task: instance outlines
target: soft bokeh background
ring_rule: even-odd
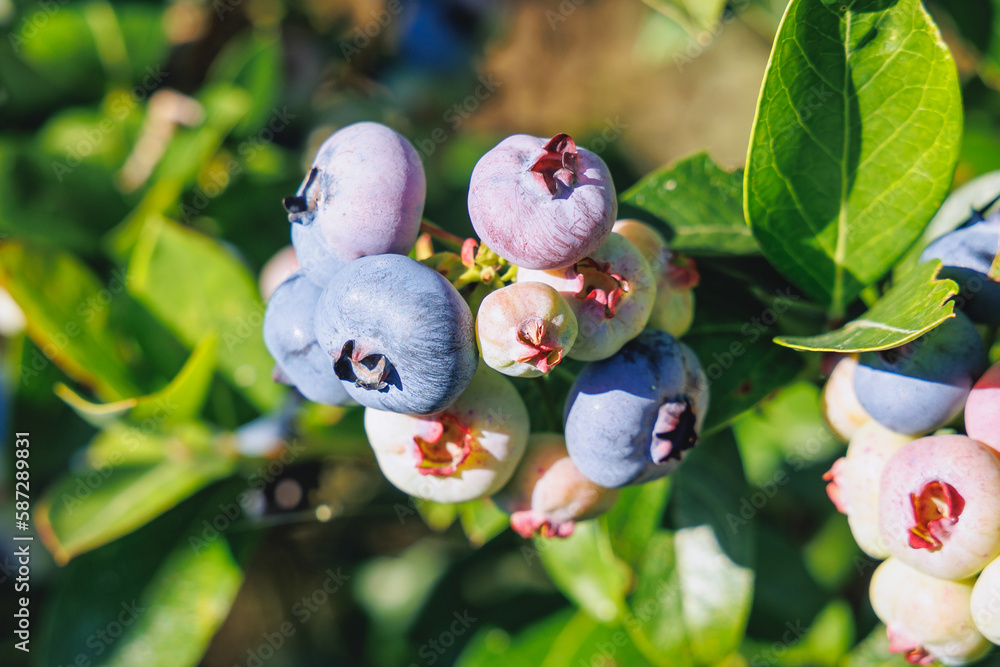
[[[73,500],[115,491],[110,513],[122,526],[146,501],[116,485],[144,493],[157,484],[170,489],[158,510],[180,506],[133,533],[60,566],[37,540],[32,546],[32,654],[21,654],[5,630],[0,664],[150,664],[150,650],[171,665],[480,665],[502,654],[522,629],[534,626],[546,665],[643,664],[586,616],[574,615],[526,543],[502,528],[505,518],[480,507],[463,509],[458,520],[448,509],[413,505],[382,478],[363,441],[355,414],[312,406],[294,415],[296,443],[285,460],[254,456],[230,433],[262,413],[281,415],[283,401],[259,352],[259,310],[242,311],[255,288],[247,283],[289,239],[281,198],[294,192],[318,144],[339,126],[359,120],[380,120],[412,139],[429,173],[426,217],[460,234],[471,233],[465,206],[468,178],[477,159],[506,134],[566,132],[608,161],[621,191],[653,168],[703,149],[724,167],[742,166],[762,75],[784,5],[781,0],[585,0],[490,2],[486,0],[77,2],[0,0],[0,227],[4,273],[35,275],[43,322],[26,333],[16,305],[0,302],[4,384],[0,513],[2,609],[14,609],[12,430],[31,431],[31,496],[38,528],[53,506],[74,522]],[[825,496],[821,475],[842,450],[820,423],[818,386],[802,381],[736,423],[734,443],[712,444],[711,452],[739,451],[749,487],[736,493],[734,535],[757,572],[746,637],[725,664],[837,664],[885,654],[880,633],[850,653],[876,626],[865,596],[870,568]],[[956,183],[1000,167],[999,14],[989,0],[928,3],[952,47],[964,81],[966,137]],[[223,370],[213,377],[211,362],[191,361],[193,380],[122,427],[83,400],[107,402],[158,391],[175,377],[195,344]],[[199,323],[232,306],[243,320],[220,341],[196,336]],[[206,395],[205,409],[176,420],[174,404],[190,392]],[[271,452],[271,420],[262,424],[261,453]],[[163,477],[141,477],[165,460],[176,466]],[[222,242],[206,247],[186,233],[189,228]],[[155,601],[154,611],[127,609],[137,597]],[[229,517],[226,510],[250,486],[246,505]],[[91,482],[65,477],[70,470],[97,473]],[[83,326],[83,336],[63,328],[63,321]],[[222,550],[210,524],[226,533]],[[154,259],[136,260],[137,245]]]

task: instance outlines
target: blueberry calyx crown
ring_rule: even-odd
[[[547,373],[561,362],[563,352],[562,348],[552,343],[547,335],[547,324],[544,319],[537,317],[530,317],[521,322],[517,329],[517,340],[528,348],[528,353],[516,358],[519,363],[530,363],[543,373]]]
[[[293,223],[301,223],[303,214],[316,209],[318,196],[318,184],[317,177],[319,172],[317,168],[313,167],[308,174],[305,182],[296,195],[284,198],[282,201],[283,206],[289,214],[289,221]]]
[[[578,169],[578,156],[576,144],[568,134],[562,133],[554,136],[543,148],[543,153],[529,170],[541,176],[549,193],[554,196],[558,189],[558,182],[556,176],[561,170],[568,173],[569,186],[576,185]]]
[[[631,287],[628,281],[621,275],[610,272],[610,263],[599,262],[588,256],[574,265],[568,271],[569,277],[575,281],[575,298],[590,303],[590,305],[602,308],[604,317],[610,319],[615,317],[617,306],[625,294],[631,292]]]
[[[423,475],[432,475],[443,477],[453,475],[470,455],[475,439],[470,428],[465,425],[457,418],[449,414],[443,414],[428,423],[428,437],[414,436],[415,450],[418,472]]]
[[[384,354],[365,354],[355,345],[355,341],[349,340],[344,345],[338,358],[334,360],[334,371],[338,378],[344,381],[354,382],[355,386],[362,388],[381,391],[387,389],[389,385],[387,380],[393,369],[392,364]]]
[[[662,464],[671,460],[680,461],[684,453],[698,443],[697,420],[692,406],[687,396],[665,401],[659,408],[653,432],[654,437],[650,452],[652,460],[655,464]]]
[[[917,549],[926,549],[932,552],[939,551],[950,534],[952,527],[957,523],[965,505],[964,499],[952,485],[939,481],[933,481],[925,485],[918,494],[910,494],[915,524],[909,531],[909,547]]]

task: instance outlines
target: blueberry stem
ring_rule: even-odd
[[[420,222],[420,231],[427,234],[440,242],[446,247],[453,251],[461,253],[465,240],[458,236],[425,219]]]

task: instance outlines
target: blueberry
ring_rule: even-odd
[[[551,371],[572,348],[577,336],[577,320],[569,304],[551,287],[542,283],[527,282],[506,286],[488,295],[481,304],[476,319],[477,336],[484,361],[492,368],[513,377],[538,377]]]
[[[648,263],[656,279],[656,297],[648,325],[665,331],[678,338],[687,333],[693,323],[695,303],[693,288],[698,285],[700,278],[694,260],[671,250],[662,236],[649,225],[638,220],[624,219],[616,222],[612,231],[626,237],[641,252]]]
[[[908,663],[918,665],[932,665],[936,660],[946,665],[962,665],[975,661],[989,652],[991,646],[984,636],[976,629],[970,604],[974,593],[971,581],[945,581],[920,573],[894,558],[890,558],[880,565],[873,574],[870,586],[870,600],[876,615],[886,625],[890,652],[903,654]]]
[[[320,297],[315,317],[316,334],[322,348],[331,356],[334,371],[351,397],[363,406],[399,413],[425,415],[443,410],[455,401],[473,378],[478,361],[471,311],[457,291],[442,275],[412,259],[399,255],[378,255],[358,259],[346,265]]]
[[[328,356],[320,347],[315,337],[313,315],[322,290],[306,278],[302,271],[298,271],[278,286],[270,297],[265,314],[263,330],[265,343],[283,377],[297,388],[305,397],[314,402],[335,405],[342,405],[350,402],[350,398],[331,369]]]
[[[931,432],[946,425],[961,412],[975,378],[981,374],[986,364],[986,357],[981,340],[972,322],[962,313],[958,314],[918,339],[900,347],[878,352],[867,352],[861,355],[859,365],[855,372],[854,386],[859,403],[869,415],[884,426],[899,433],[919,435]]]
[[[856,431],[850,441],[846,456],[837,460],[831,469],[823,478],[828,481],[827,493],[839,511],[846,515],[854,539],[865,553],[874,558],[881,559],[888,557],[889,553],[881,539],[879,529],[879,482],[886,462],[901,447],[911,441],[912,437],[892,432],[873,421],[869,421]]]
[[[537,534],[546,537],[567,537],[573,533],[577,521],[593,518],[607,511],[618,497],[618,491],[598,486],[583,475],[568,456],[564,439],[560,434],[539,433],[530,435],[527,451],[512,480],[494,499],[501,508],[511,514],[511,528],[525,539]]]
[[[530,431],[528,411],[522,399],[509,380],[483,365],[477,371],[469,386],[450,407],[434,415],[422,416],[388,413],[369,408],[365,412],[365,429],[379,465],[388,480],[399,489],[413,496],[437,502],[457,503],[473,500],[496,492],[507,483],[523,455]]]
[[[972,438],[1000,451],[1000,362],[990,368],[977,382],[970,393],[965,409],[965,423],[967,434]]]
[[[617,211],[615,190],[608,168],[596,154],[576,146],[568,135],[560,134],[550,139],[521,135],[508,137],[481,158],[471,176],[468,204],[470,217],[476,232],[486,245],[510,262],[522,267],[545,270],[569,266],[596,251],[609,236]]]
[[[415,149],[404,137],[386,126],[372,122],[361,122],[343,128],[329,137],[320,148],[311,168],[295,196],[285,198],[284,203],[293,224],[292,237],[300,261],[310,280],[325,287],[340,266],[359,257],[387,253],[407,254],[417,238],[424,203],[426,186],[423,166]]]
[[[858,365],[857,357],[853,355],[840,357],[829,376],[822,392],[822,404],[824,421],[831,432],[842,442],[850,442],[857,430],[873,420],[860,404],[855,391],[854,380]]]
[[[997,607],[997,602],[1000,598],[1000,559],[996,559],[986,566],[976,581],[971,594],[970,609],[976,628],[991,642],[995,644],[1000,644],[1000,611]]]
[[[584,361],[593,361],[608,358],[643,330],[649,320],[656,296],[655,280],[649,265],[635,246],[622,235],[613,233],[601,247],[585,258],[565,268],[543,271],[520,268],[516,282],[541,282],[549,285],[559,292],[572,308],[578,323],[577,339],[567,354],[571,358]]]
[[[944,265],[940,276],[954,280],[959,284],[960,292],[956,299],[965,313],[976,322],[984,324],[1000,325],[1000,282],[991,279],[988,275],[1000,251],[1000,211],[984,219],[978,213],[974,213],[970,221],[964,226],[939,238],[928,246],[920,256],[920,261],[941,260]]]
[[[941,435],[921,438],[902,446],[887,461],[880,477],[879,502],[879,530],[882,543],[892,556],[928,575],[943,579],[960,580],[974,575],[1000,554],[1000,453],[963,435]]]
[[[709,394],[706,379],[697,358],[690,349],[665,332],[648,329],[609,359],[589,364],[579,375],[568,396],[565,423],[566,442],[571,459],[584,475],[601,486],[611,488],[648,481],[670,474],[679,464],[685,452],[696,444],[708,405]]]

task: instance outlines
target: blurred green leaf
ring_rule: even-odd
[[[202,89],[198,99],[204,108],[205,122],[194,130],[177,132],[153,174],[151,182],[140,202],[120,225],[110,232],[105,242],[109,254],[123,262],[127,260],[149,219],[161,216],[173,208],[177,208],[181,218],[187,222],[203,213],[211,200],[205,192],[200,192],[200,198],[192,197],[191,203],[183,201],[184,190],[194,182],[205,167],[218,153],[225,139],[244,116],[252,102],[245,90],[234,86],[220,84]],[[227,180],[236,175],[227,163]]]
[[[187,504],[136,532],[108,546],[77,558],[61,574],[46,620],[46,639],[41,642],[42,664],[173,667],[198,664],[210,641],[228,614],[244,577],[237,560],[240,550],[217,532],[207,533],[206,525],[218,524],[219,501],[231,501],[237,491],[231,486]]]
[[[671,508],[674,525],[678,528],[674,539],[681,601],[688,642],[695,661],[701,664],[716,664],[739,646],[749,617],[754,588],[754,556],[756,533],[753,524],[733,520],[741,511],[747,488],[738,450],[731,431],[726,430],[701,443],[688,453],[682,465],[675,474]]]
[[[709,30],[715,27],[721,18],[726,4],[725,0],[646,0],[647,4],[682,26],[692,35],[704,30]]]
[[[649,664],[649,657],[640,652],[630,639],[628,631],[620,623],[603,624],[596,621],[583,611],[575,612],[567,610],[555,614],[523,630],[514,639],[502,630],[491,628],[477,633],[456,663],[460,667],[574,667],[596,665],[620,665],[625,666]]]
[[[263,343],[262,328],[264,305],[258,293],[256,283],[243,264],[216,241],[170,221],[150,218],[133,252],[129,268],[131,293],[168,327],[188,346],[193,347],[207,334],[213,333],[219,336],[218,362],[220,370],[233,386],[262,412],[275,407],[285,391],[271,380],[273,362]]]
[[[789,481],[791,474],[816,463],[829,461],[831,457],[842,453],[843,447],[830,433],[823,421],[820,390],[813,382],[803,381],[783,387],[776,396],[746,414],[734,423],[732,429],[738,443],[748,479],[770,497],[776,496]]]
[[[834,599],[816,617],[810,627],[804,627],[801,621],[786,621],[786,630],[781,642],[766,644],[749,640],[741,650],[752,665],[764,663],[786,667],[799,667],[803,665],[813,665],[819,667],[836,667],[848,652],[854,641],[855,627],[851,608],[845,601]]]
[[[459,520],[471,544],[475,547],[481,546],[505,530],[509,524],[509,518],[489,497],[478,500],[460,504],[457,509]]]
[[[182,369],[166,387],[152,394],[104,404],[89,402],[64,384],[58,384],[54,392],[82,418],[95,426],[100,427],[126,414],[130,420],[141,423],[152,418],[157,424],[167,424],[188,421],[197,417],[206,399],[214,372],[217,337],[210,333],[199,342]]]
[[[654,215],[668,224],[674,233],[670,243],[672,248],[689,254],[715,256],[757,254],[759,250],[743,214],[742,192],[743,174],[742,168],[729,172],[718,167],[706,153],[699,153],[649,174],[622,195],[621,200]]]
[[[192,443],[186,450],[176,452],[170,437],[144,434],[140,429],[123,432],[123,438],[131,439],[121,445],[127,449],[143,446],[145,440],[159,442],[164,449],[179,455],[146,465],[131,465],[126,463],[124,455],[108,458],[106,466],[66,476],[47,488],[38,505],[35,519],[41,537],[58,562],[65,563],[82,553],[89,551],[131,532],[168,510],[207,485],[232,473],[236,461],[216,455],[194,451]]]
[[[605,516],[606,523],[615,554],[632,567],[638,567],[650,540],[661,524],[669,495],[671,478],[667,477],[650,483],[628,486],[621,489],[619,498]]]
[[[662,530],[650,536],[641,566],[638,571],[636,590],[629,600],[631,618],[626,620],[637,624],[639,629],[653,647],[663,663],[681,667],[695,664],[689,643],[688,630],[686,626],[674,533]]]
[[[762,87],[749,151],[745,185],[746,214],[764,253],[779,271],[829,308],[832,315],[839,318],[862,289],[882,277],[917,239],[948,191],[960,147],[963,113],[956,69],[948,48],[920,0],[824,2],[792,0],[775,41]]]
[[[942,266],[938,259],[920,265],[912,270],[864,315],[836,330],[819,335],[806,337],[794,336],[775,338],[775,342],[793,349],[850,353],[894,348],[916,339],[954,316],[954,303],[948,299],[958,293],[958,286],[954,281],[936,278]]]
[[[114,400],[136,395],[139,391],[130,378],[128,369],[114,339],[106,326],[109,300],[124,290],[130,278],[116,273],[107,286],[102,286],[95,275],[81,262],[69,253],[36,248],[14,241],[8,241],[0,245],[0,282],[26,314],[28,333],[45,354],[73,379],[91,388],[102,398]]]
[[[601,520],[580,522],[571,536],[564,539],[538,537],[534,538],[535,551],[553,582],[565,595],[597,620],[606,623],[614,621],[624,607],[624,595],[629,585],[630,575],[629,568],[614,555],[605,524]]]
[[[283,79],[282,44],[280,30],[259,28],[228,42],[212,64],[208,77],[209,83],[234,84],[246,90],[251,101],[251,105],[235,130],[236,134],[246,134],[266,125],[281,97]]]

